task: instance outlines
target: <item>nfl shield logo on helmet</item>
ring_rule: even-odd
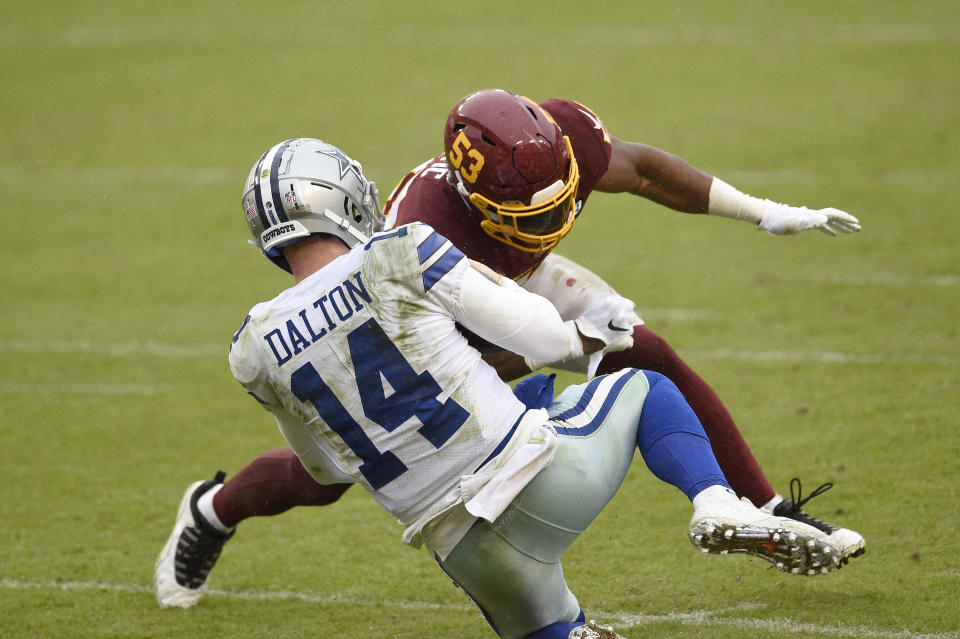
[[[287,208],[300,209],[300,205],[298,201],[296,193],[292,184],[291,184],[289,190],[285,192],[285,203]]]

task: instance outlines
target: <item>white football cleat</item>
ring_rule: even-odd
[[[865,541],[862,535],[853,530],[842,528],[835,528],[828,536],[834,544],[839,549],[840,557],[840,564],[837,568],[841,568],[848,563],[851,558],[859,557],[865,553]],[[828,526],[832,526],[826,522],[821,522]]]
[[[851,558],[859,557],[865,553],[865,540],[860,534],[852,530],[839,527],[810,515],[800,508],[811,499],[832,488],[832,483],[824,483],[816,489],[806,498],[802,498],[800,478],[793,478],[790,485],[791,493],[791,499],[785,499],[774,507],[772,513],[778,516],[789,518],[812,526],[826,533],[839,552],[839,568],[848,563]],[[796,492],[793,491],[796,484]]]
[[[780,571],[792,574],[812,576],[832,571],[839,564],[839,551],[826,533],[810,525],[792,519],[776,516],[756,508],[745,497],[738,502],[714,502],[696,510],[691,521],[688,536],[692,544],[706,554],[749,554],[763,559],[774,565]]]
[[[189,486],[181,501],[173,530],[156,561],[154,580],[156,596],[161,607],[191,608],[200,600],[207,590],[207,578],[219,556],[224,545],[235,532],[222,533],[211,526],[197,510],[197,502],[200,496],[223,482],[225,474],[219,471],[213,481],[197,481]]]
[[[611,626],[604,627],[597,624],[594,620],[590,620],[588,623],[574,628],[568,636],[568,639],[626,639],[615,632]]]

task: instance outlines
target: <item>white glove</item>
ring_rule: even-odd
[[[828,235],[835,236],[838,231],[847,233],[860,231],[861,227],[857,218],[841,210],[834,208],[828,208],[817,210],[812,210],[805,207],[795,207],[774,202],[770,200],[764,200],[764,206],[762,216],[757,228],[775,235],[789,235],[813,228],[817,228]]]
[[[606,346],[616,342],[626,336],[632,336],[633,328],[638,319],[634,311],[635,303],[619,295],[613,294],[596,301],[575,321],[577,327],[581,334],[587,337],[602,340]]]
[[[635,303],[618,295],[610,295],[595,302],[575,321],[578,331],[585,336],[603,341],[605,345],[603,349],[589,355],[587,373],[588,379],[592,379],[601,361],[606,354],[628,349],[633,346],[633,328],[640,320],[634,311]]]

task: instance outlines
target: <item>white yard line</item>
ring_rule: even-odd
[[[730,626],[753,630],[870,639],[960,639],[960,633],[924,633],[907,630],[891,630],[866,626],[802,623],[783,618],[759,619],[730,616],[739,612],[762,610],[766,606],[755,603],[746,603],[741,605],[710,610],[656,614],[637,614],[625,612],[593,611],[590,616],[605,625],[611,624],[616,628],[632,628],[661,623],[677,623],[697,627]],[[366,606],[413,610],[472,610],[472,605],[410,600],[360,598],[336,594],[315,594],[290,591],[264,591],[256,592],[209,590],[208,596],[231,599],[273,601],[278,600],[298,600],[310,603],[327,603],[348,606]],[[95,590],[152,594],[154,589],[147,585],[68,581],[27,581],[5,578],[0,580],[0,588],[8,590],[70,590],[91,591]]]
[[[445,610],[471,610],[476,608],[468,603],[456,604],[418,601],[354,597],[340,594],[322,594],[287,591],[230,591],[211,589],[206,596],[229,598],[229,599],[274,601],[281,600],[298,600],[310,603],[336,603],[353,606],[359,605],[420,610],[434,609]],[[12,590],[95,590],[154,594],[153,586],[130,584],[118,584],[99,582],[55,581],[35,582],[4,578],[0,580],[0,588]]]
[[[611,619],[600,623],[613,625],[615,630],[619,627],[635,627],[667,622],[678,622],[683,625],[704,627],[713,626],[729,626],[752,630],[760,630],[781,633],[802,633],[835,637],[846,637],[872,639],[956,639],[960,633],[923,633],[906,630],[892,630],[862,626],[851,626],[798,622],[784,618],[760,619],[729,616],[731,609],[711,611],[695,611],[687,613],[674,613],[647,615],[637,615],[621,613],[595,613],[598,619]]]

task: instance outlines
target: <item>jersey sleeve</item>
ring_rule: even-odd
[[[587,107],[571,100],[561,99],[549,99],[539,104],[555,120],[564,135],[569,137],[578,165],[581,177],[580,191],[584,196],[593,190],[608,168],[612,150],[610,138],[601,120]]]
[[[459,303],[455,311],[455,319],[472,332],[490,342],[520,355],[539,361],[560,361],[570,354],[570,334],[558,312],[548,300],[521,288],[513,281],[504,277],[500,283],[495,283],[471,267],[464,273],[458,297]]]
[[[523,290],[509,278],[503,277],[498,284],[472,266],[469,261],[450,241],[426,224],[417,224],[410,227],[416,246],[420,281],[426,296],[452,316],[455,321],[489,342],[538,361],[556,361],[568,355],[570,347],[570,337],[557,311],[547,299]]]
[[[565,358],[570,352],[570,336],[557,311],[548,300],[524,290],[509,278],[503,277],[500,285],[479,272],[457,247],[427,224],[417,222],[400,227],[379,237],[404,234],[407,242],[383,242],[380,252],[370,262],[371,272],[368,281],[381,297],[404,295],[413,298],[445,315],[487,341],[537,361],[555,361]],[[395,289],[399,284],[407,293],[400,293]],[[387,268],[393,269],[388,277]]]
[[[469,266],[469,261],[456,246],[426,223],[414,222],[375,235],[367,245],[370,256],[365,261],[364,267],[368,273],[367,280],[381,298],[396,298],[398,286],[414,297],[425,297],[442,302],[458,288],[457,283],[463,271],[457,267]],[[391,238],[402,238],[406,241],[383,241]]]
[[[433,288],[442,282],[444,290],[452,291],[458,289],[458,282],[464,269],[468,268],[469,262],[465,256],[452,242],[428,225],[424,224],[417,224],[411,227],[416,245],[417,260],[419,265],[420,281],[425,293],[429,293]],[[443,281],[445,277],[449,278]]]

